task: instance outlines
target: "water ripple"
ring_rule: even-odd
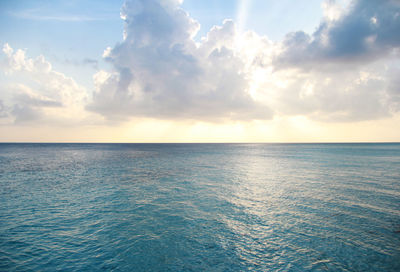
[[[220,144],[171,144],[167,145],[151,144],[138,145],[132,144],[0,144],[0,271],[246,271],[400,271],[400,144],[296,144]]]

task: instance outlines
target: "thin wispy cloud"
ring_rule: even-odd
[[[40,21],[48,21],[71,22],[78,22],[99,21],[105,21],[119,19],[114,16],[105,16],[107,15],[99,16],[91,16],[76,14],[48,14],[44,13],[39,9],[30,9],[28,10],[24,10],[16,12],[9,12],[9,16],[10,15],[16,18],[27,20]]]

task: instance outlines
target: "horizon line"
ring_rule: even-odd
[[[21,142],[4,142],[0,141],[0,144],[400,144],[400,141],[365,141],[343,142],[286,142]]]

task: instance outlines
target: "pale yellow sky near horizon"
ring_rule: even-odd
[[[225,123],[214,123],[179,121],[162,121],[154,119],[139,119],[113,126],[86,125],[82,126],[60,126],[54,125],[30,126],[0,126],[0,142],[107,142],[114,143],[121,142],[126,143],[191,142],[267,142],[390,142],[400,142],[400,115],[390,118],[378,120],[347,123],[331,123],[311,121],[304,117],[280,117],[270,121],[233,122]]]

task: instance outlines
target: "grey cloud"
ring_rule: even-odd
[[[192,39],[199,29],[199,24],[177,5],[179,1],[132,0],[125,3],[121,13],[125,23],[124,31],[125,39],[110,51],[105,59],[114,65],[115,71],[107,76],[96,85],[93,102],[88,105],[87,109],[100,113],[108,118],[119,119],[128,118],[134,116],[141,116],[165,119],[190,119],[214,121],[225,119],[269,119],[272,115],[271,110],[265,106],[253,100],[246,90],[249,84],[245,74],[241,72],[244,65],[229,47],[229,41],[225,40],[224,36],[235,34],[232,21],[226,21],[222,27],[213,29],[209,34],[208,40],[197,46]]]
[[[93,69],[97,70],[98,68],[98,60],[87,58],[86,58],[81,62],[85,65],[88,65],[92,67]]]
[[[48,108],[59,108],[63,107],[62,103],[58,101],[45,97],[36,95],[34,92],[30,93],[23,89],[21,87],[19,91],[17,87],[13,92],[17,92],[14,96],[14,100],[13,98],[14,105],[11,109],[10,114],[14,119],[14,123],[26,123],[38,120],[44,117],[43,113],[43,109]]]
[[[179,7],[179,1],[157,0],[128,0],[123,7],[120,15],[124,20],[124,40],[105,53],[105,59],[115,67],[111,73],[101,71],[95,75],[95,88],[93,99],[85,108],[91,111],[96,112],[109,119],[122,120],[134,117],[147,117],[163,119],[191,119],[208,121],[270,119],[274,113],[280,115],[300,115],[326,122],[351,122],[384,118],[400,111],[400,102],[398,70],[388,64],[396,49],[400,47],[400,24],[399,1],[355,0],[340,18],[333,20],[325,19],[311,36],[301,31],[288,34],[282,44],[271,45],[253,32],[253,40],[245,40],[241,53],[234,42],[238,38],[233,21],[227,20],[220,26],[212,28],[205,39],[196,45],[192,38],[197,32],[200,25]],[[267,85],[259,85],[257,92],[266,92],[261,103],[247,92],[251,86],[252,71],[261,67],[265,71]],[[254,57],[248,57],[246,49],[251,52],[260,47]],[[279,45],[285,50],[276,53]]]
[[[11,112],[11,113],[14,117],[14,123],[18,124],[31,122],[37,120],[41,119],[43,115],[42,116],[41,112],[36,109],[35,108],[28,105],[17,105],[19,104],[15,105],[14,106]]]
[[[28,105],[32,107],[62,107],[62,103],[57,101],[45,98],[39,98],[25,93],[21,93],[17,95],[16,94],[15,101],[16,101],[21,104]]]
[[[371,61],[388,54],[395,48],[399,48],[400,44],[400,2],[393,0],[356,0],[351,3],[349,10],[338,19],[333,21],[325,20],[321,23],[317,30],[311,36],[301,31],[288,34],[284,41],[284,53],[279,55],[276,60],[276,65],[281,66],[292,66],[314,68],[337,62],[341,65],[345,62],[363,63]]]
[[[98,60],[93,59],[89,58],[84,58],[83,60],[65,59],[62,62],[69,65],[77,66],[89,66],[96,70],[98,70],[98,64],[99,64]]]
[[[388,91],[388,95],[390,98],[392,103],[391,104],[391,110],[395,112],[396,112],[400,111],[400,76],[399,78],[400,73],[400,69],[399,67],[395,67],[395,68],[390,69],[387,76],[388,80],[388,85],[387,89]]]
[[[295,70],[299,76],[286,79],[291,82],[286,88],[282,88],[279,92],[276,109],[282,114],[301,114],[317,120],[340,122],[370,120],[388,117],[400,111],[399,71],[393,63],[399,60],[397,51],[400,47],[400,2],[389,0],[354,0],[350,5],[348,10],[337,19],[331,20],[325,18],[314,33],[310,35],[302,31],[287,34],[282,44],[283,51],[276,55],[272,63],[275,69],[275,73],[279,74]],[[306,95],[304,90],[311,84],[314,90]]]
[[[6,106],[5,108],[4,104],[2,100],[0,100],[0,118],[4,118],[8,116],[8,114],[6,110]]]

